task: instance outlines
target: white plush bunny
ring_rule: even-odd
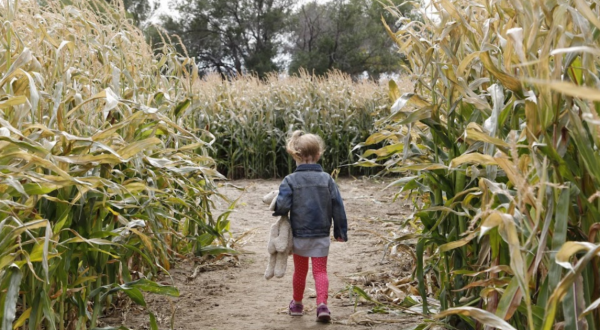
[[[271,227],[270,235],[268,245],[268,250],[270,257],[268,265],[264,276],[267,280],[272,278],[274,274],[278,279],[284,276],[287,266],[287,259],[290,254],[292,254],[293,244],[293,237],[290,222],[287,215],[280,217]],[[273,191],[263,197],[263,202],[270,205],[269,210],[274,211],[278,193],[277,191]]]

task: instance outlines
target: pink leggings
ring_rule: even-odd
[[[322,303],[327,304],[329,281],[328,283],[327,268],[327,256],[325,257],[311,257],[312,261],[312,266],[317,295],[317,306]],[[294,254],[293,256],[294,262],[293,287],[293,299],[296,301],[302,301],[304,293],[308,271],[309,257],[305,257]]]

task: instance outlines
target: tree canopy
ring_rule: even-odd
[[[378,78],[381,73],[397,72],[403,60],[385,30],[381,21],[382,16],[389,26],[395,27],[395,20],[377,0],[333,0],[322,3],[314,1],[296,7],[293,0],[181,0],[173,5],[177,16],[161,16],[161,24],[167,33],[179,36],[189,55],[197,60],[200,72],[216,71],[223,76],[251,73],[263,78],[271,72],[284,72],[295,74],[304,69],[320,76],[331,70],[336,69],[356,77],[366,73],[372,78]],[[150,10],[145,0],[125,0],[126,8],[134,13],[134,17],[147,18]],[[409,6],[398,0],[392,0],[391,4],[402,10],[411,10]]]
[[[185,0],[176,7],[182,16],[177,18],[165,17],[162,24],[168,32],[176,34],[180,36],[190,55],[198,60],[200,70],[214,70],[224,75],[233,75],[241,73],[253,73],[263,78],[268,72],[277,71],[281,68],[274,61],[281,43],[276,37],[282,33],[286,25],[286,20],[289,16],[292,0],[241,0],[237,1],[221,0]]]
[[[105,0],[109,3],[114,5],[118,5],[122,4],[133,20],[136,25],[139,26],[144,22],[150,18],[156,9],[156,4],[151,3],[149,0]]]
[[[292,74],[302,69],[321,75],[332,69],[337,69],[353,76],[357,76],[365,72],[371,77],[376,78],[382,73],[396,71],[400,68],[401,58],[385,30],[381,20],[382,16],[390,26],[394,26],[394,20],[379,1],[361,0],[334,0],[324,3],[312,2],[305,4],[293,15],[290,52],[292,60],[288,71]]]

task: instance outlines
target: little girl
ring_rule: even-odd
[[[329,174],[324,172],[321,166],[317,163],[324,150],[324,144],[321,137],[298,130],[288,139],[286,149],[296,162],[297,168],[293,173],[285,177],[280,186],[275,208],[274,216],[282,216],[290,212],[289,218],[291,223],[293,238],[293,256],[294,262],[293,285],[293,298],[289,306],[289,314],[295,316],[303,316],[303,306],[302,301],[305,288],[309,258],[312,258],[312,266],[317,295],[317,321],[324,322],[329,322],[331,317],[327,304],[328,293],[327,260],[330,243],[330,231],[333,218],[334,231],[334,238],[338,241],[347,242],[347,220],[342,199],[335,183]]]

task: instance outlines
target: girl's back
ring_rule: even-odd
[[[303,308],[302,301],[308,269],[308,259],[312,259],[317,296],[317,321],[327,322],[331,319],[327,303],[328,288],[327,265],[327,258],[329,250],[331,225],[333,219],[334,236],[337,241],[347,242],[347,221],[342,199],[334,181],[317,163],[324,150],[323,142],[320,137],[300,131],[295,131],[287,143],[287,151],[296,161],[297,167],[295,172],[285,177],[280,186],[273,216],[280,216],[289,214],[289,218],[292,228],[294,261],[293,290],[293,298],[289,306],[289,314],[295,316],[303,316]]]

